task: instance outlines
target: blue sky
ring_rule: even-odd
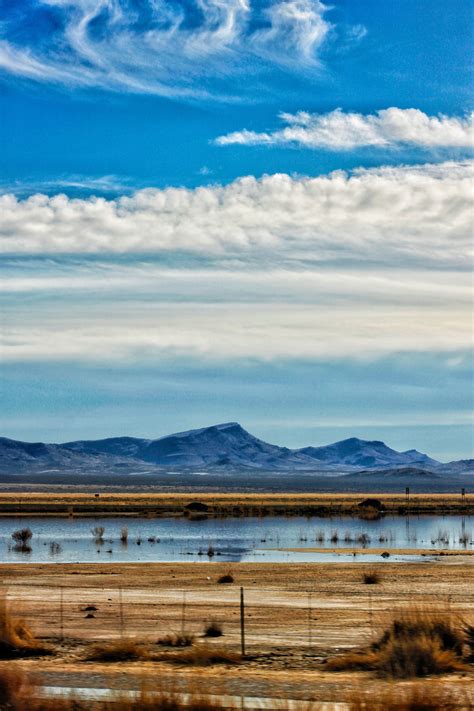
[[[54,441],[121,434],[150,436],[235,419],[259,436],[286,445],[322,444],[350,435],[382,439],[401,450],[416,447],[444,460],[472,456],[472,350],[470,257],[472,177],[472,3],[465,0],[332,1],[304,0],[192,0],[153,3],[149,0],[4,0],[0,3],[1,193],[0,243],[3,254],[1,304],[3,435],[24,439]]]

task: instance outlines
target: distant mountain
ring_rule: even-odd
[[[440,475],[431,471],[415,467],[402,467],[398,468],[394,468],[370,470],[365,470],[350,474],[345,476],[371,479],[376,478],[383,479],[396,477],[400,481],[407,479],[413,480],[422,479],[439,479]]]
[[[176,433],[154,440],[126,438],[116,438],[94,441],[67,442],[63,447],[79,452],[112,454],[116,456],[129,456],[156,465],[191,468],[223,466],[262,468],[269,469],[314,468],[314,460],[298,451],[269,444],[253,436],[234,421],[204,428]]]
[[[405,452],[398,452],[390,448],[381,441],[367,441],[356,438],[349,438],[324,447],[304,447],[301,452],[319,461],[334,464],[368,468],[389,467],[399,466],[404,467],[411,465],[436,466],[440,463],[417,450],[409,450]]]
[[[439,464],[435,469],[436,472],[442,474],[449,474],[453,475],[460,474],[474,474],[474,459],[464,459],[450,462],[445,464]]]
[[[442,464],[415,450],[399,452],[378,441],[368,441],[352,438],[322,447],[307,447],[300,449],[291,449],[267,443],[253,436],[235,421],[173,434],[156,439],[145,439],[129,437],[118,437],[99,440],[82,440],[61,444],[27,443],[0,437],[0,473],[7,474],[57,473],[102,474],[109,476],[131,474],[151,474],[161,472],[212,470],[223,474],[257,470],[262,472],[315,473],[322,475],[340,475],[358,472],[362,475],[412,477],[432,476],[433,471],[437,475],[455,476],[474,471],[473,460],[462,460],[448,464]]]

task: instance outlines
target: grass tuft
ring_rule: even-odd
[[[202,644],[183,651],[178,654],[172,654],[164,655],[159,658],[155,657],[156,661],[164,661],[174,664],[194,666],[210,666],[222,664],[227,665],[234,665],[240,663],[241,659],[240,655],[225,648],[212,645]]]
[[[193,645],[194,641],[194,635],[189,633],[183,632],[176,634],[170,634],[158,640],[157,644],[161,646],[166,646],[170,647],[177,648],[189,647]]]
[[[449,615],[414,608],[395,616],[388,627],[377,641],[372,644],[369,649],[358,652],[351,652],[330,660],[327,668],[332,671],[353,670],[374,670],[381,676],[396,678],[409,678],[448,673],[463,670],[462,656],[464,637]]]
[[[469,701],[465,704],[449,689],[428,683],[418,683],[407,686],[391,686],[384,691],[379,691],[376,695],[359,690],[355,690],[347,701],[348,703],[349,711],[451,711],[469,708]]]
[[[126,639],[126,638],[103,643],[94,644],[90,649],[86,657],[87,661],[106,662],[145,661],[151,657],[144,647],[134,639]]]
[[[38,656],[47,654],[51,654],[51,650],[45,647],[38,642],[26,622],[18,618],[13,617],[10,613],[5,599],[0,596],[0,659],[11,659],[29,656]]]

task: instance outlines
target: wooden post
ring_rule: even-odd
[[[122,639],[124,636],[124,620],[123,607],[122,592],[122,588],[119,588],[119,608],[120,630],[120,635]]]
[[[368,595],[369,597],[369,622],[371,633],[373,632],[373,619],[372,600],[372,595],[370,591]]]
[[[185,628],[185,619],[186,599],[186,591],[183,591],[182,609],[181,624],[181,633],[184,634]]]
[[[63,641],[64,639],[64,614],[63,610],[64,604],[64,589],[62,585],[60,588],[60,620],[59,618],[60,626],[60,640]]]
[[[245,610],[244,603],[244,589],[242,586],[240,589],[240,622],[241,644],[241,654],[242,658],[245,657],[245,623],[244,614]]]
[[[312,648],[312,594],[310,591],[308,594],[308,644],[310,651]]]

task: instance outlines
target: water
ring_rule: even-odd
[[[260,518],[232,518],[191,521],[185,518],[140,519],[119,517],[115,518],[42,518],[0,519],[0,562],[67,562],[71,563],[140,562],[206,562],[210,561],[277,562],[338,562],[353,560],[362,562],[383,561],[380,552],[355,556],[344,552],[337,553],[309,551],[310,548],[337,549],[382,549],[391,553],[387,561],[428,560],[420,555],[405,555],[401,549],[440,551],[444,549],[463,551],[474,549],[474,521],[471,517],[451,516],[431,516],[409,517],[388,516],[376,521],[366,521],[349,517],[327,518],[284,517],[277,516]],[[29,527],[33,533],[30,552],[23,552],[15,548],[11,535],[14,530]],[[95,541],[90,530],[103,525],[105,531],[102,541]],[[122,527],[128,527],[128,542],[125,546],[119,539]]]

